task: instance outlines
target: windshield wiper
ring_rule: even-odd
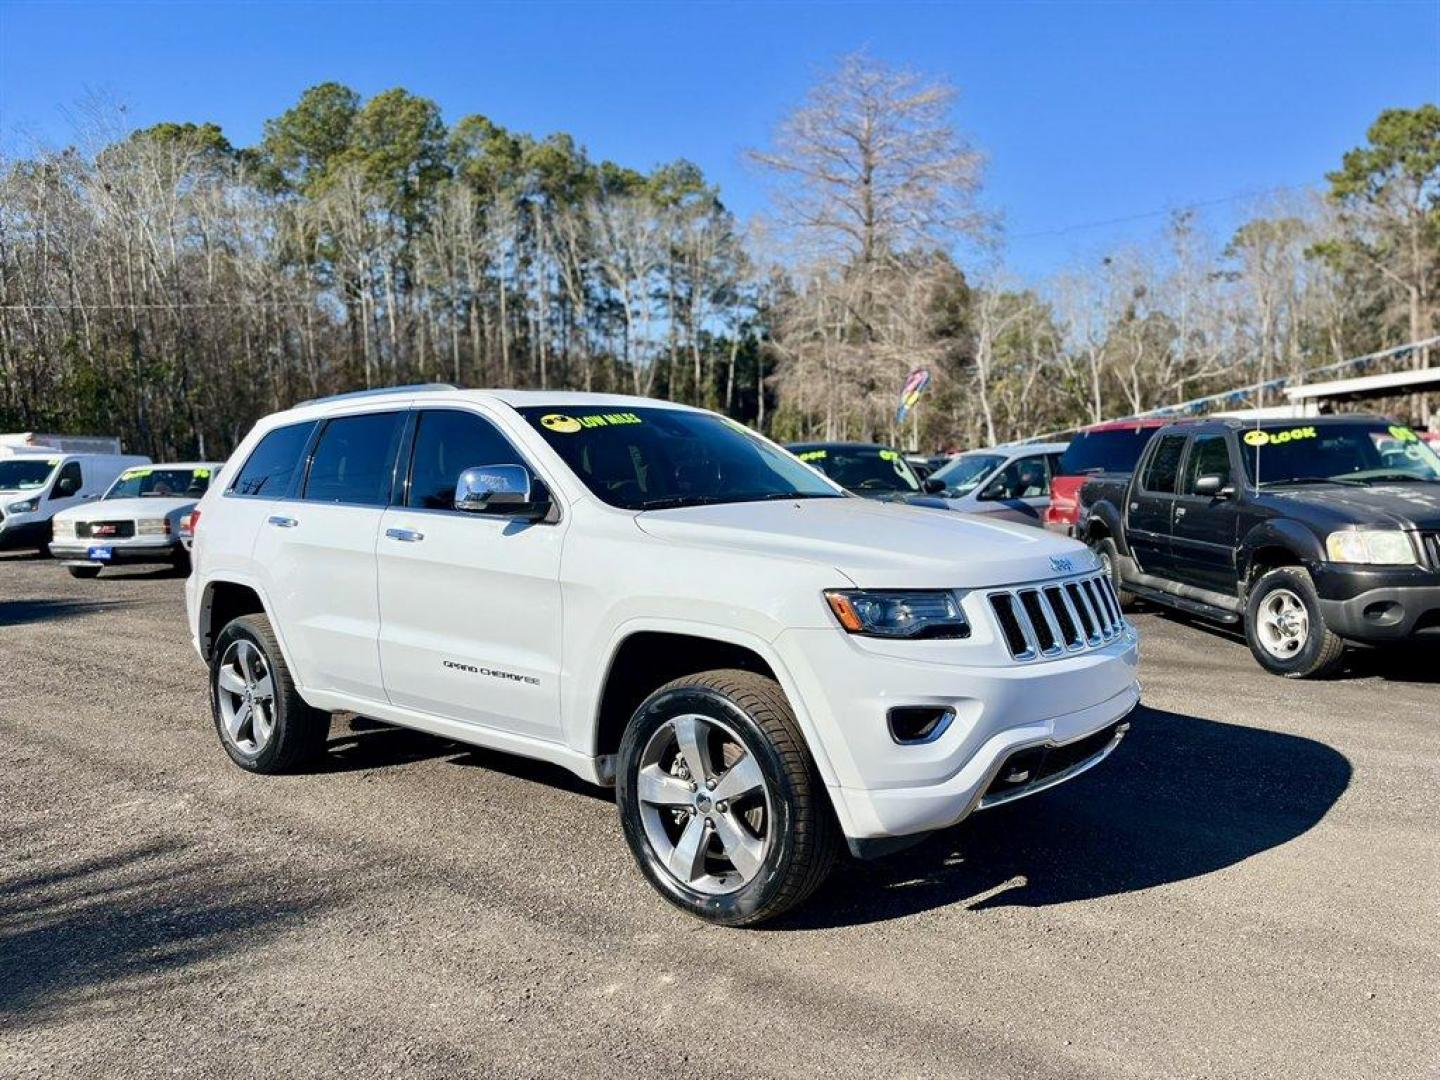
[[[636,508],[641,511],[692,506],[709,505],[731,501],[727,499],[715,496],[672,496],[647,500],[639,504]]]
[[[768,492],[753,496],[743,497],[736,501],[770,501],[793,500],[823,498],[844,498],[842,494],[835,492]]]
[[[1340,483],[1362,483],[1364,482],[1342,477],[1303,476],[1305,477],[1298,477],[1261,481],[1259,487],[1268,487],[1282,485]]]
[[[1364,475],[1363,480],[1374,482],[1436,482],[1436,478],[1419,476],[1410,473],[1394,471],[1375,474],[1368,473]]]

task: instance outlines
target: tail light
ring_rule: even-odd
[[[201,516],[201,512],[197,509],[182,518],[180,528],[181,535],[193,538]]]

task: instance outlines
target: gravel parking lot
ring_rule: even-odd
[[[1361,656],[1341,681],[1291,684],[1262,673],[1238,638],[1141,611],[1145,705],[1123,747],[1099,769],[1061,789],[985,813],[913,851],[873,864],[846,864],[798,917],[754,932],[710,928],[667,907],[634,870],[609,795],[548,767],[357,721],[336,721],[329,758],[314,774],[264,780],[232,767],[211,730],[202,669],[186,641],[180,580],[143,570],[74,582],[54,563],[13,555],[0,560],[0,1076],[493,1076],[1434,1077],[1440,1049],[1440,655]]]

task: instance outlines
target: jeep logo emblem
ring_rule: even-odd
[[[1053,556],[1049,558],[1050,568],[1057,573],[1065,573],[1072,572],[1074,568],[1072,560],[1066,557],[1055,557]]]

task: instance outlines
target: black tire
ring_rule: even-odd
[[[1245,609],[1244,630],[1252,654],[1261,666],[1272,673],[1290,678],[1320,678],[1334,673],[1339,667],[1344,651],[1344,641],[1325,625],[1314,585],[1307,571],[1299,567],[1281,567],[1264,573],[1250,590]],[[1307,623],[1303,641],[1291,656],[1279,656],[1265,647],[1260,637],[1265,633],[1262,613],[1281,590],[1297,599],[1304,609]]]
[[[1135,596],[1124,588],[1123,577],[1120,569],[1118,548],[1109,536],[1098,538],[1091,546],[1109,575],[1114,591],[1123,610],[1133,603]]]
[[[68,566],[67,569],[71,576],[78,579],[92,579],[98,577],[102,568],[98,566]]]
[[[825,879],[840,852],[840,830],[784,692],[773,679],[741,670],[713,670],[681,678],[664,685],[642,704],[626,728],[620,747],[617,774],[617,803],[626,839],[643,873],[662,896],[686,912],[718,925],[747,926],[770,920],[804,902]],[[687,712],[716,717],[738,735],[746,753],[753,755],[771,795],[772,815],[765,825],[770,839],[768,851],[755,877],[736,891],[717,895],[691,889],[667,870],[647,837],[637,790],[642,755],[653,734],[670,720]]]
[[[315,758],[325,750],[332,714],[309,706],[298,693],[268,619],[262,613],[239,616],[227,624],[217,637],[210,661],[210,694],[213,718],[222,746],[237,765],[250,772],[267,775],[286,773]],[[240,640],[249,641],[263,656],[273,683],[274,729],[268,740],[257,752],[247,752],[227,735],[220,700],[219,678],[221,665],[231,645]]]

